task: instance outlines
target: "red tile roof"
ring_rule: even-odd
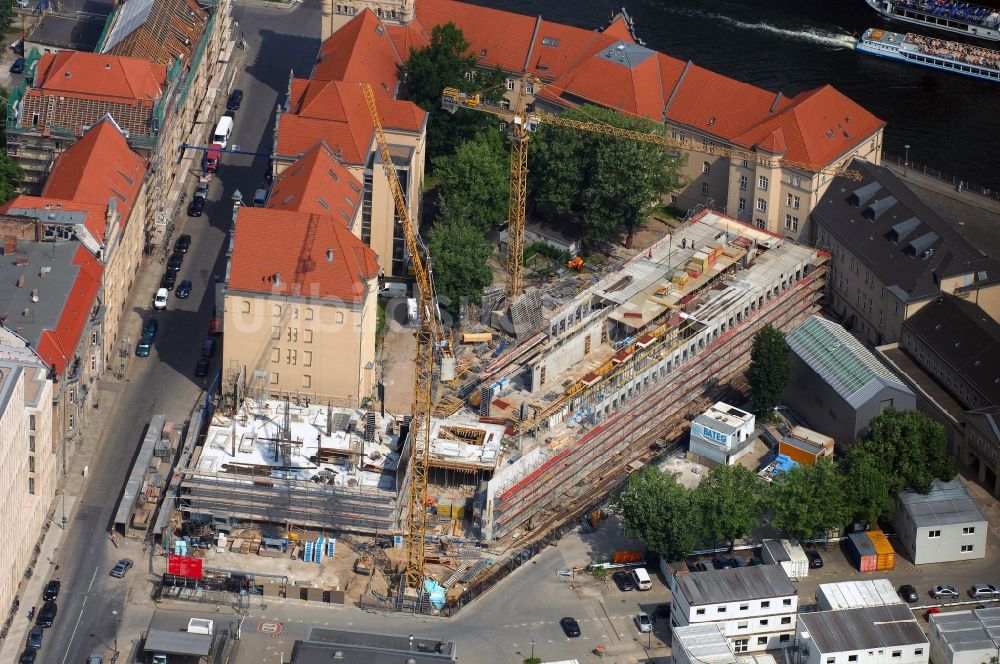
[[[57,374],[62,375],[73,358],[100,289],[104,268],[86,248],[81,245],[77,248],[73,261],[80,269],[68,295],[59,318],[54,329],[43,331],[35,350],[41,359],[52,367]]]
[[[150,105],[161,97],[166,81],[166,69],[164,65],[128,57],[76,51],[60,51],[56,53],[46,53],[38,63],[34,87],[42,89],[48,94],[78,96],[83,98],[125,102],[133,104],[140,103]]]
[[[293,295],[353,303],[362,302],[368,294],[368,281],[378,275],[379,269],[375,253],[348,230],[342,220],[329,216],[260,208],[242,207],[239,211],[236,223],[229,281],[230,290],[270,294]]]
[[[42,197],[85,203],[91,203],[106,208],[112,200],[120,216],[118,221],[124,226],[140,192],[147,165],[146,160],[132,151],[122,133],[112,121],[106,119],[93,126],[83,137],[59,156],[50,173],[42,191]],[[88,217],[88,227],[101,242],[105,241],[104,215],[92,228]]]
[[[476,56],[481,66],[490,68],[498,66],[507,71],[520,72],[525,69],[538,18],[451,0],[419,0],[416,4],[416,18],[429,35],[434,27],[451,22],[461,29],[465,38],[471,45],[470,52]]]
[[[320,80],[354,82],[368,82],[376,93],[380,93],[390,98],[395,97],[399,83],[399,75],[402,61],[393,42],[379,18],[370,9],[366,9],[336,32],[322,44],[319,58],[310,78],[314,81]]]
[[[293,80],[293,99],[290,112],[281,114],[278,121],[276,151],[280,155],[295,156],[303,154],[321,141],[325,141],[345,163],[365,164],[374,139],[374,128],[359,84],[336,81],[310,81],[295,103],[294,95],[299,89]],[[378,106],[384,129],[417,133],[422,130],[428,114],[411,102],[380,97]]]
[[[281,174],[275,181],[271,189],[267,208],[272,209],[331,216],[350,227],[359,209],[362,187],[362,183],[345,167],[335,159],[333,151],[324,143],[320,143]]]

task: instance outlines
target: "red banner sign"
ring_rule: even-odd
[[[168,558],[168,573],[173,575],[198,579],[203,578],[202,559],[177,555],[170,555]]]

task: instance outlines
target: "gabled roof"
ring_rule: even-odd
[[[43,331],[37,346],[37,353],[42,360],[54,368],[55,372],[61,375],[73,360],[101,285],[104,268],[90,252],[81,245],[77,246],[72,262],[79,270],[67,296],[58,320],[54,328]]]
[[[190,62],[208,19],[207,12],[192,0],[129,0],[119,6],[110,20],[111,28],[101,46],[101,52],[142,58],[165,65],[171,65],[179,56],[186,64]]]
[[[261,294],[290,295],[360,304],[369,295],[367,282],[378,274],[379,269],[375,253],[348,230],[342,219],[329,216],[260,208],[243,207],[238,211],[228,287],[232,291],[256,292]]]
[[[119,214],[119,222],[124,226],[139,194],[147,165],[146,160],[132,151],[121,131],[112,120],[106,118],[88,130],[81,139],[64,151],[55,162],[42,191],[42,197],[85,203],[106,207],[113,203]],[[88,226],[102,243],[105,239],[104,219],[102,215],[100,225]]]
[[[947,293],[941,293],[938,297],[922,307],[904,322],[904,330],[918,338],[932,350],[937,358],[976,390],[985,401],[993,405],[1000,405],[1000,325],[974,303]],[[969,395],[955,395],[967,408],[973,404]]]
[[[676,576],[677,586],[675,592],[682,594],[690,607],[701,605],[757,599],[766,599],[796,595],[796,591],[780,564],[769,564],[748,567],[696,572]]]
[[[325,141],[344,163],[366,164],[374,138],[374,127],[359,84],[336,81],[308,81],[304,87],[293,79],[290,112],[281,114],[278,121],[276,150],[279,155],[302,155],[321,141]],[[382,98],[377,102],[383,127],[387,130],[420,132],[428,114],[411,102],[386,98]]]
[[[918,624],[910,608],[904,604],[828,611],[799,613],[799,619],[805,624],[809,636],[819,653],[826,654],[875,650],[903,646],[928,644],[928,639]]]
[[[949,224],[930,209],[898,178],[888,169],[855,159],[850,166],[862,174],[862,180],[858,182],[842,177],[835,178],[810,216],[815,223],[845,246],[905,302],[928,299],[941,291],[940,279],[962,275],[973,275],[976,282],[1000,274],[1000,264],[984,256]]]
[[[912,394],[911,390],[852,335],[838,323],[813,315],[785,337],[787,342],[793,352],[847,402],[852,407],[856,409],[878,394],[885,387]]]
[[[314,81],[341,81],[357,83],[368,82],[376,93],[395,98],[399,82],[399,76],[402,60],[384,25],[372,11],[367,8],[338,30],[322,44],[319,57],[310,78]]]
[[[900,508],[908,514],[910,522],[917,527],[926,527],[946,525],[984,523],[987,519],[979,506],[972,497],[960,476],[956,476],[946,483],[938,479],[933,480],[930,492],[922,494],[910,489],[898,493]]]
[[[134,105],[138,103],[150,106],[162,96],[166,80],[166,66],[135,58],[75,51],[60,51],[56,53],[45,53],[38,64],[33,90],[39,90],[46,95],[73,96],[84,98],[120,102]]]
[[[359,208],[362,184],[350,171],[335,159],[333,151],[324,143],[319,143],[280,175],[275,181],[271,189],[267,208],[272,209],[331,216],[350,228]]]

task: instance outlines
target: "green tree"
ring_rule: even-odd
[[[669,560],[677,560],[690,554],[696,543],[698,513],[692,509],[691,492],[681,486],[673,476],[665,474],[655,466],[650,465],[631,475],[617,502],[623,516],[622,523],[626,536],[645,540],[649,549],[663,555]]]
[[[885,463],[885,457],[875,453],[867,446],[857,444],[841,462],[841,467],[845,475],[846,487],[845,496],[852,512],[852,519],[865,523],[876,523],[891,516],[895,507],[893,494],[890,485],[890,470]]]
[[[549,124],[542,122],[531,146],[531,178],[529,182],[533,200],[543,207],[561,213],[572,212],[583,220],[585,240],[593,245],[612,239],[623,230],[626,234],[626,244],[630,246],[635,230],[640,227],[651,210],[660,204],[663,193],[678,188],[681,182],[680,169],[684,162],[684,156],[653,144]],[[643,117],[623,115],[606,108],[587,105],[564,112],[562,117],[648,133],[664,133],[663,126]]]
[[[693,492],[692,499],[696,511],[700,512],[702,524],[703,544],[709,545],[722,540],[732,546],[736,540],[749,534],[759,522],[759,518],[765,509],[765,483],[752,471],[740,465],[728,466],[714,466]]]
[[[17,194],[18,189],[25,179],[21,167],[7,156],[6,151],[0,151],[0,202],[9,200]]]
[[[836,463],[830,457],[823,457],[811,466],[797,466],[775,478],[769,492],[769,501],[775,513],[774,525],[791,536],[802,540],[820,537],[832,529],[839,529],[847,524],[851,516],[851,507],[846,499],[845,477],[839,473]]]
[[[787,385],[790,371],[789,362],[790,348],[785,340],[784,333],[768,324],[755,334],[751,352],[751,362],[745,374],[749,385],[749,396],[751,407],[758,416],[771,416]]]
[[[492,251],[479,230],[457,218],[443,214],[435,223],[428,235],[428,250],[433,259],[433,276],[435,288],[441,305],[453,314],[457,313],[459,305],[463,298],[478,301],[482,294],[482,290],[492,282],[492,273],[487,263]]]
[[[872,459],[881,458],[881,466],[887,477],[890,496],[909,488],[925,494],[931,490],[933,478],[947,481],[953,478],[957,472],[954,460],[948,452],[944,427],[919,411],[900,411],[890,408],[869,422],[868,432],[862,440],[855,444],[849,452],[850,455],[868,453]]]
[[[462,143],[453,154],[440,157],[435,168],[435,174],[439,180],[438,196],[440,209],[447,210],[449,215],[457,219],[464,219],[482,232],[496,228],[506,220],[509,194],[509,164],[504,144],[499,132],[489,130],[478,133],[472,140]]]

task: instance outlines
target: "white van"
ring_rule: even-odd
[[[646,569],[644,568],[635,568],[632,572],[633,579],[636,586],[640,591],[650,590],[652,586],[651,579]]]
[[[212,143],[219,144],[223,150],[226,148],[233,128],[233,118],[224,115],[219,121],[215,129],[214,134],[212,139]]]
[[[158,310],[162,310],[166,308],[167,304],[168,297],[168,293],[167,288],[159,288],[154,297],[154,308]]]

